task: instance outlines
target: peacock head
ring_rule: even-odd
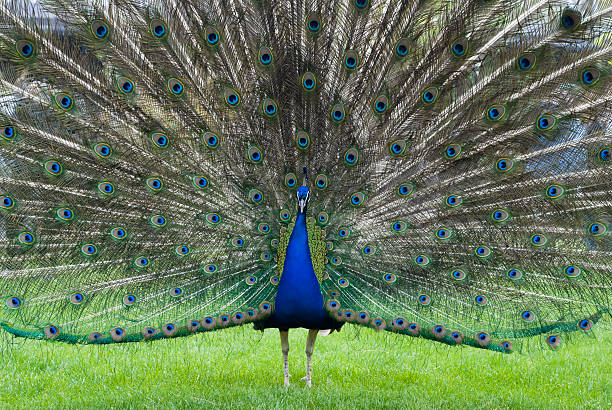
[[[301,213],[305,213],[308,202],[310,198],[310,193],[309,188],[305,185],[303,185],[298,188],[297,192],[297,196],[299,212]]]

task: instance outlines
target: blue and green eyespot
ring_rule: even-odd
[[[391,226],[392,231],[396,232],[397,233],[401,233],[405,231],[407,229],[408,225],[405,221],[401,220],[397,220],[392,223]]]
[[[538,130],[543,131],[549,131],[553,129],[555,127],[556,123],[556,119],[553,115],[549,114],[544,114],[539,117],[536,122],[536,126]]]
[[[248,196],[250,201],[256,204],[262,203],[263,199],[263,194],[260,190],[256,189],[251,189],[249,192]]]
[[[260,164],[263,160],[263,154],[261,150],[256,146],[252,146],[248,148],[247,153],[247,159],[253,163],[256,164]]]
[[[94,20],[90,25],[90,29],[95,38],[99,40],[105,39],[109,36],[110,30],[110,29],[107,23],[102,20]]]
[[[203,143],[209,148],[214,149],[218,148],[220,141],[218,135],[212,132],[207,132],[203,134],[202,139]]]
[[[98,253],[98,249],[96,245],[92,243],[83,244],[80,248],[81,253],[86,256],[93,256],[97,254]]]
[[[559,184],[551,184],[546,187],[545,192],[547,197],[551,199],[558,199],[564,196],[566,190],[564,189],[566,188]]]
[[[266,66],[268,66],[272,64],[273,60],[273,56],[272,52],[270,48],[264,46],[259,49],[258,54],[258,61],[261,65]]]
[[[586,67],[581,71],[581,75],[580,79],[583,85],[590,87],[596,85],[600,78],[601,74],[597,68],[593,67]]]
[[[590,225],[588,229],[589,234],[596,237],[601,236],[607,233],[608,228],[606,224],[602,222],[595,222],[591,224]]]
[[[171,94],[177,96],[181,96],[184,92],[184,86],[181,80],[180,80],[176,78],[170,78],[167,82],[167,87]]]
[[[480,258],[484,259],[490,257],[492,253],[491,249],[486,245],[478,245],[474,250],[475,255]]]
[[[415,189],[415,184],[411,182],[404,182],[399,185],[396,190],[397,194],[401,197],[405,197],[406,198],[410,196],[411,196]]]
[[[503,173],[509,172],[513,167],[514,166],[514,162],[512,159],[508,158],[501,158],[496,161],[495,168],[498,172]]]
[[[399,156],[404,155],[406,151],[407,143],[405,139],[399,139],[392,141],[389,145],[389,151],[392,156]]]
[[[574,9],[568,8],[563,10],[561,17],[561,27],[566,30],[573,31],[577,29],[581,25],[582,16],[580,12]]]
[[[231,88],[225,88],[223,94],[225,103],[229,106],[232,107],[236,107],[239,105],[240,101],[240,94],[235,90]]]
[[[158,39],[162,39],[165,38],[168,32],[167,26],[165,22],[163,20],[159,19],[152,19],[149,25],[150,31],[154,38]]]
[[[451,43],[450,48],[454,58],[462,58],[466,56],[468,52],[469,44],[468,39],[465,37],[460,37]]]
[[[115,189],[114,185],[110,182],[106,181],[102,181],[97,184],[97,186],[98,192],[105,196],[111,196],[115,193]]]
[[[275,118],[278,114],[278,107],[276,101],[270,98],[266,98],[262,101],[261,108],[264,114],[267,118]]]
[[[296,138],[295,138],[297,146],[299,149],[304,150],[308,149],[310,145],[310,138],[309,134],[304,131],[298,131],[296,134]]]
[[[522,271],[516,268],[512,268],[508,270],[507,270],[506,274],[509,279],[516,281],[521,279],[523,275]]]
[[[453,160],[458,159],[462,152],[462,148],[460,145],[456,144],[451,144],[447,146],[446,146],[444,150],[444,154],[445,158]]]
[[[439,89],[436,87],[429,87],[422,92],[422,97],[421,95],[422,102],[426,105],[431,105],[435,103],[437,101],[439,93]]]
[[[297,184],[297,178],[295,174],[293,173],[289,173],[285,175],[284,182],[285,186],[289,188],[295,188]]]
[[[349,165],[350,166],[355,165],[358,163],[359,157],[359,153],[357,149],[355,148],[349,148],[344,154],[344,158],[345,164]]]
[[[204,176],[199,175],[197,176],[193,176],[191,180],[192,180],[192,184],[197,188],[202,190],[208,188],[209,186],[209,180]]]
[[[150,261],[147,257],[143,256],[138,256],[134,261],[135,266],[138,268],[145,268],[149,266],[150,265]]]
[[[517,60],[517,64],[518,68],[520,71],[525,72],[531,70],[535,66],[537,59],[536,55],[533,53],[529,52],[520,56]]]
[[[428,256],[424,254],[419,254],[414,258],[414,262],[417,266],[422,267],[427,267],[431,262],[431,258]]]
[[[344,66],[346,70],[352,71],[356,69],[360,64],[360,60],[357,51],[353,50],[347,50],[344,56]]]
[[[169,145],[169,139],[165,133],[161,132],[155,132],[150,135],[151,140],[157,148],[167,148]]]
[[[162,228],[166,226],[167,225],[167,221],[165,217],[161,215],[157,214],[151,216],[149,220],[152,225],[156,228]]]
[[[313,12],[312,12],[307,15],[305,24],[306,24],[307,31],[311,34],[317,34],[320,32],[322,25],[320,17],[317,13]]]
[[[126,227],[118,226],[111,229],[110,234],[111,237],[116,240],[122,240],[126,238],[127,238],[127,231]]]
[[[351,195],[350,201],[351,205],[355,207],[364,205],[366,199],[366,195],[362,192],[356,192]]]
[[[324,174],[318,174],[315,179],[315,187],[320,190],[327,188],[328,184],[328,180],[326,175]]]
[[[493,122],[498,122],[504,119],[506,112],[506,108],[504,105],[500,104],[494,104],[488,108],[486,113],[488,120],[492,121]]]
[[[36,239],[35,235],[31,232],[27,231],[23,231],[18,234],[17,239],[20,244],[23,245],[27,246],[35,244],[36,240]]]
[[[345,119],[346,114],[344,105],[341,103],[337,103],[332,106],[332,107],[330,111],[330,115],[333,122],[338,124],[343,122]]]
[[[444,200],[444,204],[448,207],[450,208],[454,208],[459,207],[462,203],[463,202],[462,198],[455,194],[451,194],[447,196],[446,196]]]
[[[35,47],[33,42],[29,40],[25,39],[20,40],[16,41],[15,46],[19,56],[25,59],[31,59],[35,54]]]
[[[388,109],[389,107],[389,100],[388,96],[384,95],[379,95],[373,102],[373,109],[375,114],[380,115],[384,114]]]
[[[203,35],[207,45],[214,48],[220,44],[221,37],[220,33],[215,27],[209,26],[205,28]]]
[[[71,95],[65,92],[61,92],[54,95],[54,101],[57,106],[58,107],[63,111],[68,111],[72,109],[74,105],[74,101]]]
[[[404,39],[400,39],[395,45],[394,48],[394,52],[396,57],[401,59],[407,56],[409,51],[409,48],[410,44],[408,39],[406,38],[402,38]]]
[[[375,254],[377,249],[374,245],[370,244],[367,244],[362,247],[362,254],[367,256],[371,256]]]
[[[187,245],[183,244],[176,247],[175,250],[176,255],[181,256],[186,256],[190,254],[191,252],[191,248]]]
[[[109,158],[112,154],[113,153],[112,149],[109,144],[105,143],[97,143],[94,147],[94,151],[99,158],[103,158],[104,159]]]
[[[5,126],[0,126],[0,138],[1,138],[6,141],[13,141],[16,137],[18,134],[16,128],[12,125],[3,125]]]
[[[153,176],[148,178],[147,178],[145,182],[147,187],[153,192],[158,192],[162,190],[164,185],[162,180],[161,177],[157,176]]]
[[[134,88],[135,90],[134,84],[129,78],[124,76],[121,76],[117,78],[117,86],[119,90],[122,94],[128,95],[132,95],[134,92]]]
[[[499,208],[500,209],[495,209],[491,214],[491,218],[493,222],[500,223],[507,221],[510,216],[509,212],[505,209]]]
[[[47,160],[44,164],[44,168],[46,172],[50,174],[50,175],[57,176],[61,175],[63,172],[63,168],[60,162],[55,160]]]
[[[15,204],[14,200],[11,196],[5,195],[1,196],[0,197],[0,209],[7,210],[14,208]]]
[[[55,213],[57,218],[61,221],[65,222],[69,222],[75,219],[75,214],[73,210],[71,208],[67,207],[62,207],[64,208],[58,208]]]
[[[301,84],[304,90],[308,92],[315,90],[317,86],[317,79],[314,73],[310,72],[306,72],[302,75],[301,80]]]

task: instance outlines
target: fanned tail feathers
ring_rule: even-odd
[[[39,9],[13,0],[0,4],[0,198],[0,322],[5,329],[20,336],[78,342],[105,343],[171,337],[262,320],[272,313],[283,255],[296,213],[296,190],[307,166],[312,195],[308,209],[311,253],[329,313],[337,320],[445,342],[506,351],[516,350],[522,339],[541,335],[547,345],[558,347],[566,331],[588,331],[610,309],[612,294],[612,197],[610,193],[612,134],[612,2],[584,1],[569,5],[561,1],[254,1],[47,1]]]

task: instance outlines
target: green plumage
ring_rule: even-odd
[[[556,348],[569,331],[587,331],[610,310],[612,299],[612,208],[611,181],[612,117],[612,3],[545,1],[259,1],[133,0],[123,1],[49,0],[36,7],[21,1],[2,2],[0,13],[0,325],[18,336],[74,342],[108,343],[166,338],[261,321],[273,312],[304,166],[309,170],[308,236],[311,256],[329,314],[336,320],[440,341],[504,351],[518,350],[524,338],[541,337],[543,343]]]

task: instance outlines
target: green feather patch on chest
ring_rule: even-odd
[[[320,284],[323,279],[326,254],[327,254],[326,241],[325,243],[326,232],[317,225],[314,218],[310,217],[307,220],[307,231],[308,241],[313,269]],[[288,245],[294,227],[294,223],[290,223],[286,228],[281,229],[278,248],[278,272],[279,278],[282,274]]]

